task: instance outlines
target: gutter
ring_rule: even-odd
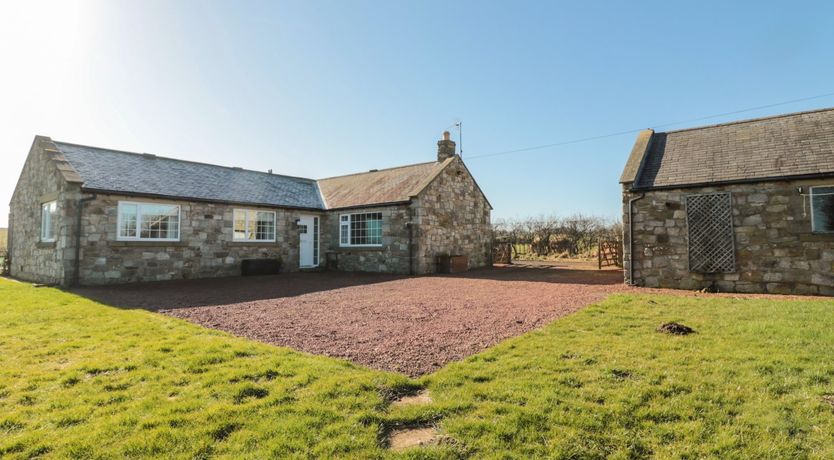
[[[138,192],[131,192],[91,188],[84,187],[81,191],[87,193],[117,196],[138,197],[174,201],[185,201],[220,204],[231,205],[260,207],[276,209],[281,209],[318,212],[327,211],[327,209],[315,207],[284,205],[269,203],[243,202],[234,201],[191,197],[167,195]]]
[[[822,173],[814,173],[798,175],[786,175],[746,179],[740,179],[697,183],[634,187],[629,190],[632,192],[642,192],[660,190],[689,189],[696,188],[746,184],[751,184],[771,182],[786,182],[802,180],[821,179],[834,177],[834,172],[826,172]]]
[[[71,282],[71,286],[78,286],[80,279],[80,258],[81,248],[80,248],[82,228],[82,220],[84,205],[88,202],[96,199],[98,195],[94,194],[90,196],[81,198],[78,200],[77,219],[76,224],[75,253],[73,277]]]
[[[405,205],[410,203],[413,201],[410,199],[408,200],[404,200],[387,202],[377,203],[373,203],[357,205],[328,208],[323,211],[345,211],[355,209],[361,209],[383,207],[388,207],[392,206]]]

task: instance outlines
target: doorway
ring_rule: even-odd
[[[319,266],[319,247],[320,217],[312,215],[301,215],[298,222],[299,240],[299,262],[300,268],[313,268]]]

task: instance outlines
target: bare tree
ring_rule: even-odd
[[[517,247],[529,245],[531,252],[537,256],[565,255],[569,257],[590,256],[596,251],[598,245],[601,240],[620,240],[622,233],[622,224],[619,220],[609,219],[599,216],[585,215],[580,213],[567,217],[560,217],[554,214],[547,216],[543,215],[521,219],[504,219],[496,221],[495,226],[496,235],[501,237],[513,244],[514,252]],[[515,258],[521,254],[515,253]]]

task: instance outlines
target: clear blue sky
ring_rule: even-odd
[[[5,226],[11,194],[34,134],[45,134],[54,139],[316,178],[434,159],[439,134],[457,119],[464,121],[464,157],[641,128],[834,91],[834,5],[830,2],[529,2],[419,1],[175,2],[165,1],[5,2],[0,6],[0,226]],[[494,217],[581,212],[615,217],[619,214],[619,175],[635,136],[624,136],[467,162],[495,207]],[[695,123],[702,124],[834,105],[834,96]]]

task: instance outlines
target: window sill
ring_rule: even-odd
[[[39,241],[35,244],[37,248],[54,248],[56,245],[56,241]]]
[[[352,252],[357,251],[355,252],[366,251],[381,251],[385,249],[381,244],[380,246],[350,246],[340,247],[333,249],[333,252]]]
[[[233,240],[225,242],[230,245],[237,246],[273,246],[279,243],[276,241],[250,241]]]
[[[156,247],[163,246],[187,246],[187,243],[182,241],[160,240],[156,241],[150,240],[119,240],[115,241],[110,241],[109,246],[117,247],[134,246]]]
[[[834,233],[812,232],[813,233],[800,234],[799,237],[800,242],[831,242],[834,238]]]

